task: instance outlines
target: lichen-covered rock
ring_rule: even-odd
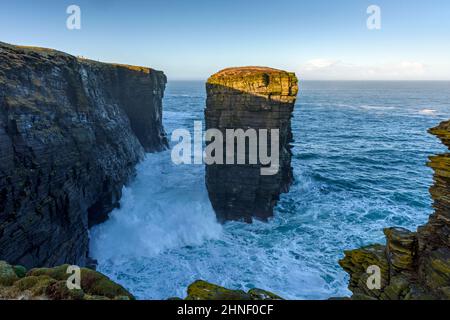
[[[113,282],[108,278],[100,273],[90,269],[85,268],[81,268],[81,287],[85,294],[92,296],[102,296],[113,299],[113,298],[125,296],[131,299],[132,297],[123,287]],[[37,268],[30,270],[26,275],[30,277],[49,277],[58,281],[62,281],[65,283],[71,274],[67,272],[69,265],[63,265],[53,268]],[[56,292],[63,295],[65,291],[56,290]]]
[[[203,281],[200,280],[195,282],[189,286],[187,292],[188,296],[187,296],[186,300],[251,300],[250,295],[245,292],[241,290],[230,290],[220,286]]]
[[[411,270],[414,268],[414,264],[415,256],[417,248],[417,234],[408,230],[401,228],[389,228],[384,230],[386,237],[387,242],[386,251],[387,256],[389,261],[391,265],[396,271],[407,270]]]
[[[366,254],[366,248],[346,252],[345,258],[340,261],[340,265],[350,274],[350,281],[349,288],[353,293],[353,299],[366,298],[370,299],[411,300],[434,299],[450,299],[450,153],[430,157],[429,166],[434,169],[434,185],[429,189],[433,199],[435,211],[431,216],[428,223],[418,228],[417,232],[413,232],[400,228],[390,228],[385,230],[387,241],[386,246],[376,245],[370,247],[377,248],[376,260],[372,254]],[[370,290],[364,280],[369,276],[366,269],[369,264],[382,266],[382,286],[380,290]],[[446,121],[429,131],[439,137],[446,146],[450,147],[450,121]]]
[[[264,290],[258,289],[252,289],[247,292],[240,290],[232,290],[213,284],[207,282],[202,280],[198,280],[193,283],[188,287],[186,300],[283,300],[282,298],[270,292]]]
[[[264,290],[256,288],[249,290],[248,293],[251,296],[252,300],[284,300],[281,297],[271,292]]]
[[[245,131],[252,129],[259,131],[260,129],[279,130],[279,171],[273,175],[261,175],[262,164],[259,158],[255,164],[250,164],[249,159],[250,149],[246,147],[245,154],[245,164],[237,164],[237,156],[234,164],[227,164],[225,151],[223,164],[210,164],[206,166],[206,184],[212,205],[220,221],[233,220],[244,220],[250,223],[253,217],[264,220],[273,215],[273,209],[279,198],[280,193],[287,192],[293,181],[293,177],[291,165],[291,144],[292,139],[291,124],[291,118],[298,90],[298,81],[295,74],[279,70],[262,67],[243,67],[222,70],[209,78],[206,85],[207,97],[205,113],[206,129],[219,129],[226,138],[226,129],[241,129]],[[226,141],[224,141],[224,150],[226,150]],[[237,140],[234,145],[237,151]]]
[[[18,278],[17,274],[15,273],[14,268],[5,262],[4,261],[0,261],[0,286],[6,286],[10,285],[15,282]]]
[[[338,263],[350,274],[350,278],[349,289],[359,296],[360,298],[366,296],[375,298],[380,296],[382,289],[386,287],[389,277],[389,264],[385,252],[385,246],[379,245],[372,245],[357,250],[345,251],[345,258]],[[366,272],[367,268],[374,265],[379,267],[382,276],[381,279],[381,290],[369,290],[366,284],[369,276],[371,276]]]
[[[17,265],[15,266],[13,266],[13,268],[16,274],[19,278],[21,278],[25,277],[26,273],[27,273],[27,269],[23,266]]]
[[[54,268],[39,268],[30,270],[23,278],[13,277],[7,282],[0,282],[0,299],[53,300],[130,300],[134,298],[128,291],[105,276],[95,271],[81,267],[81,289],[70,289],[67,285],[67,280],[72,273],[67,273],[69,265],[62,265]],[[0,262],[0,272],[7,267],[11,270],[14,268],[5,262]]]
[[[53,266],[65,263],[85,265],[88,247],[88,228],[105,220],[111,210],[118,206],[123,186],[134,174],[134,167],[146,152],[163,150],[167,143],[162,124],[162,100],[166,79],[163,73],[148,68],[108,64],[77,58],[55,50],[14,46],[0,43],[0,259],[29,268],[39,266]]]

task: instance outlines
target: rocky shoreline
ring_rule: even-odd
[[[104,63],[78,58],[52,49],[14,46],[0,42],[0,231],[0,257],[11,263],[0,261],[0,299],[55,300],[74,300],[135,299],[129,292],[100,273],[87,268],[81,268],[81,290],[69,290],[66,284],[69,264],[84,266],[88,264],[88,228],[107,220],[108,213],[119,205],[122,188],[135,174],[135,165],[142,159],[145,152],[163,151],[169,145],[162,125],[162,100],[167,80],[162,72],[142,67]],[[187,300],[210,299],[282,299],[271,293],[257,288],[246,292],[226,289],[203,281],[197,281],[188,287]]]
[[[114,282],[104,275],[88,268],[81,268],[80,273],[80,289],[68,289],[67,282],[71,274],[67,272],[70,266],[64,265],[52,268],[36,268],[28,271],[25,267],[19,265],[13,266],[3,261],[0,261],[0,299],[13,300],[135,300],[134,296],[120,285]],[[240,290],[232,290],[200,280],[191,284],[187,289],[187,295],[184,300],[283,300],[282,298],[270,292],[259,289],[252,289],[247,292]],[[182,298],[174,297],[167,300],[182,300]]]
[[[374,244],[360,249],[345,252],[345,258],[340,261],[340,265],[350,274],[349,288],[353,293],[352,299],[410,300],[429,299],[450,299],[450,153],[430,157],[429,165],[434,171],[434,185],[429,189],[433,199],[435,211],[430,217],[427,224],[418,228],[417,232],[413,232],[400,228],[391,228],[385,229],[387,245]],[[438,137],[450,149],[450,120],[430,130],[430,133]],[[366,269],[371,266],[379,266],[381,273],[381,285],[379,289],[368,289],[367,282],[369,275]]]
[[[147,152],[163,151],[168,145],[162,122],[162,100],[167,80],[163,72],[143,67],[102,63],[75,57],[55,50],[15,46],[0,43],[0,261],[0,276],[0,299],[135,299],[127,290],[94,270],[82,268],[82,289],[70,291],[66,285],[68,264],[83,266],[89,265],[89,228],[106,220],[110,212],[119,206],[123,186],[133,178],[136,165]],[[217,129],[224,133],[228,129],[278,129],[280,133],[279,145],[280,165],[276,175],[260,175],[262,164],[206,165],[206,183],[210,199],[219,221],[240,220],[251,222],[253,218],[265,220],[271,216],[281,193],[288,191],[293,179],[291,164],[291,118],[298,91],[298,80],[293,73],[262,67],[227,68],[208,79],[205,115],[207,129]],[[435,210],[428,223],[414,232],[400,228],[385,229],[386,245],[377,244],[345,252],[345,256],[339,263],[350,276],[349,288],[353,293],[352,299],[450,299],[450,153],[430,157],[429,165],[434,171],[434,184],[430,190]],[[249,291],[231,290],[199,280],[189,285],[186,300],[277,300],[283,298],[258,288]],[[450,120],[429,131],[450,148]],[[381,274],[380,288],[372,289],[367,285],[370,275],[369,268],[377,266]]]

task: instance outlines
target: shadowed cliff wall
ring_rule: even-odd
[[[280,193],[288,191],[293,179],[291,164],[291,148],[290,144],[292,140],[291,123],[292,114],[298,90],[297,79],[294,74],[275,69],[259,67],[243,67],[222,70],[208,79],[206,86],[207,98],[205,113],[206,129],[219,129],[226,137],[226,129],[241,129],[245,131],[249,129],[279,129],[279,161],[280,167],[278,173],[274,175],[261,175],[261,163],[240,165],[214,164],[206,166],[206,184],[212,205],[220,221],[243,219],[248,222],[254,217],[264,220],[273,215],[273,209],[279,199]],[[249,151],[248,147],[245,151],[247,162]],[[269,154],[271,154],[269,143]]]
[[[135,166],[145,153],[164,149],[167,144],[161,120],[162,99],[166,81],[164,73],[146,68],[108,64],[79,59],[64,53],[47,49],[18,47],[0,43],[0,260],[29,267],[59,265],[65,263],[85,265],[88,248],[88,227],[105,220],[109,212],[118,205],[123,185],[133,176]]]

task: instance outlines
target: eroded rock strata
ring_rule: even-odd
[[[429,189],[434,202],[435,209],[427,224],[418,228],[417,232],[412,232],[399,228],[390,228],[385,230],[387,245],[373,245],[359,249],[345,252],[345,258],[340,261],[340,265],[350,274],[350,281],[349,288],[353,293],[353,299],[450,299],[450,153],[430,157],[429,166],[434,169],[434,185]],[[369,290],[366,282],[369,276],[366,269],[372,265],[380,266],[381,273],[381,288]],[[445,145],[450,147],[450,121],[446,121],[429,131],[440,138]]]
[[[162,124],[162,100],[166,79],[163,73],[148,68],[108,64],[77,58],[64,53],[48,49],[20,47],[0,43],[0,259],[27,267],[60,265],[65,263],[85,265],[88,246],[88,227],[106,219],[109,212],[118,205],[123,185],[134,175],[134,167],[145,153],[165,149],[167,143]]]
[[[261,175],[262,164],[259,157],[257,164],[248,164],[249,147],[246,151],[246,164],[226,164],[226,155],[224,151],[224,164],[212,164],[206,166],[206,184],[212,205],[220,221],[233,220],[243,220],[250,222],[253,217],[264,220],[273,215],[273,209],[279,199],[280,193],[287,192],[293,180],[291,164],[291,144],[292,139],[291,124],[291,118],[298,90],[298,82],[295,74],[275,69],[260,67],[243,67],[222,70],[209,78],[206,85],[207,99],[205,112],[206,124],[206,129],[219,129],[226,138],[226,129],[241,129],[245,131],[249,129],[279,129],[279,171],[274,175]],[[270,155],[270,134],[268,138]],[[224,150],[226,150],[226,142],[224,138]],[[235,139],[235,151],[237,148]]]

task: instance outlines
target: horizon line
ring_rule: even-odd
[[[299,81],[309,81],[311,82],[316,81],[339,82],[450,82],[450,79],[362,79],[307,79],[299,79]],[[208,78],[204,79],[198,79],[178,78],[168,79],[168,82],[173,81],[198,81],[198,82],[202,81],[206,82]]]
[[[299,79],[299,81],[308,82],[317,82],[321,81],[326,82],[450,82],[450,78],[448,79]],[[41,49],[45,49],[54,51],[69,55],[74,57],[78,59],[82,58],[103,63],[108,64],[125,64],[106,58],[90,58],[75,54],[63,49],[57,49],[53,46],[31,45],[11,43],[0,40],[0,44],[3,44],[20,48]],[[202,81],[206,82],[209,77],[204,78],[179,78],[175,77],[170,80],[168,76],[168,81]],[[147,68],[157,71],[162,71],[167,77],[167,75],[163,68],[148,67],[143,64],[126,63],[127,65],[136,66]]]

